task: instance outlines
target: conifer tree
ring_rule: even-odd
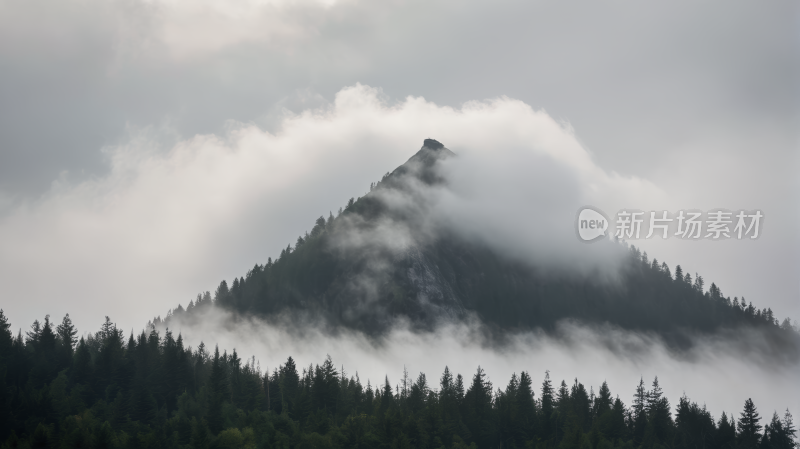
[[[486,375],[482,368],[479,366],[473,378],[469,389],[465,395],[465,423],[470,429],[477,444],[482,447],[487,447],[491,445],[491,436],[493,429],[493,424],[490,414],[492,406],[492,384],[486,379]]]
[[[662,444],[669,440],[672,423],[669,401],[664,395],[658,381],[657,375],[652,383],[652,390],[648,392],[646,397],[647,401],[645,409],[647,414],[648,423],[648,427],[652,432],[652,436],[654,443]]]
[[[760,424],[760,417],[752,400],[749,397],[745,402],[744,408],[737,423],[737,435],[738,447],[745,449],[753,449],[757,448],[760,441],[761,436],[760,432],[763,427]]]
[[[13,349],[13,338],[8,321],[4,314],[2,309],[0,309],[0,441],[4,441],[11,429],[10,423],[12,418],[11,402],[11,398],[6,379],[8,370],[7,365],[11,358],[11,353]]]
[[[784,420],[781,420],[776,412],[774,412],[771,422],[764,426],[764,432],[760,447],[766,449],[795,449],[793,432],[790,433],[784,424]]]
[[[672,276],[669,268],[665,261],[663,262],[661,266],[661,271],[669,278],[673,277]]]
[[[77,342],[76,336],[78,332],[72,322],[68,313],[62,318],[62,323],[57,326],[56,331],[57,335],[68,354],[71,358],[73,350]]]
[[[541,428],[542,438],[545,442],[554,436],[554,429],[552,422],[554,407],[554,392],[548,371],[547,370],[541,388],[541,409],[542,417]]]
[[[216,346],[209,379],[209,397],[208,426],[214,436],[221,431],[224,425],[222,411],[222,406],[224,401],[226,389],[226,384],[225,373],[222,360],[220,356],[218,346]]]
[[[2,309],[0,309],[0,367],[2,367],[10,357],[13,345],[13,335],[10,329],[11,326]]]
[[[454,391],[455,389],[455,396],[456,402],[459,407],[462,407],[465,395],[465,390],[463,381],[463,377],[461,374],[457,374],[456,377]]]
[[[715,440],[716,446],[720,449],[733,449],[736,444],[736,434],[735,423],[733,419],[729,419],[724,410],[717,425],[717,431]]]
[[[280,387],[281,388],[284,400],[289,408],[291,414],[295,406],[298,394],[299,384],[300,380],[295,361],[290,355],[287,360],[280,370],[280,376],[281,380]]]
[[[387,376],[385,376],[385,380],[383,388],[381,395],[380,410],[380,416],[384,416],[389,409],[393,406],[394,402],[394,397],[392,392],[392,388],[390,384]]]
[[[594,415],[598,418],[611,411],[613,403],[610,390],[606,381],[604,381],[601,386],[599,390],[598,395],[594,402]]]
[[[626,422],[627,411],[625,406],[618,396],[617,396],[614,401],[610,415],[611,417],[609,425],[606,431],[607,432],[606,436],[611,441],[618,441],[626,438],[628,429]]]
[[[704,285],[704,281],[702,276],[699,276],[696,272],[695,278],[694,287],[697,292],[702,293],[703,293]]]
[[[782,423],[783,430],[785,434],[786,438],[785,448],[789,448],[798,447],[798,443],[796,441],[796,429],[794,426],[793,419],[792,415],[787,408],[784,415]]]
[[[408,401],[409,407],[412,413],[419,413],[424,407],[429,391],[426,377],[424,373],[420,373],[416,381],[411,386]]]
[[[636,389],[631,409],[632,415],[633,438],[635,443],[640,444],[644,440],[644,436],[647,425],[647,414],[645,409],[648,395],[644,387],[643,378],[640,378],[640,382]]]
[[[535,395],[532,386],[532,380],[528,372],[522,371],[520,375],[516,398],[516,407],[518,415],[519,427],[517,440],[523,442],[533,439],[536,429],[536,421],[537,415],[536,404],[534,398]]]

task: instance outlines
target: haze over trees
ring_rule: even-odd
[[[615,392],[604,382],[596,392],[576,379],[558,383],[545,372],[540,384],[525,370],[511,377],[506,385],[492,385],[481,367],[463,376],[445,368],[438,377],[404,375],[399,379],[386,378],[374,385],[336,366],[330,357],[318,364],[300,367],[291,357],[278,367],[263,371],[253,358],[243,360],[238,353],[204,347],[184,348],[182,337],[167,331],[162,335],[153,328],[126,336],[107,318],[98,331],[76,340],[77,331],[67,314],[57,326],[46,316],[43,322],[35,321],[28,332],[14,336],[6,316],[0,310],[0,441],[3,448],[306,448],[470,448],[609,449],[613,448],[738,449],[796,449],[796,428],[789,410],[762,417],[751,399],[746,400],[740,413],[723,413],[717,418],[685,395],[675,404],[669,404],[656,378]]]

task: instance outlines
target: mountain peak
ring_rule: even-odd
[[[425,147],[436,150],[445,148],[444,147],[444,145],[438,141],[434,139],[426,138],[423,143],[423,147]]]

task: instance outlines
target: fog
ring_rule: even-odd
[[[277,254],[320,215],[335,210],[409,157],[425,137],[437,138],[458,152],[490,150],[532,131],[514,117],[501,128],[475,120],[450,127],[437,118],[474,100],[515,99],[570,129],[597,167],[656,185],[664,195],[641,194],[639,199],[607,199],[597,206],[609,214],[624,207],[652,210],[762,209],[769,223],[758,242],[641,241],[648,253],[719,284],[728,295],[744,296],[785,316],[800,317],[798,210],[798,80],[797,2],[787,0],[754,3],[721,1],[656,3],[508,1],[463,3],[450,0],[396,2],[244,0],[0,0],[0,280],[5,288],[2,307],[13,314],[15,326],[26,327],[35,318],[72,312],[82,328],[94,327],[107,314],[137,325],[176,301],[185,300]],[[382,90],[379,99],[408,113],[351,115],[345,121],[342,90],[359,82]],[[320,107],[337,109],[336,120],[315,110]],[[406,96],[425,99],[416,110]]]
[[[509,254],[577,272],[599,266],[614,270],[613,259],[605,259],[597,246],[587,247],[574,237],[575,212],[585,203],[612,210],[612,204],[635,204],[665,196],[654,184],[633,176],[621,176],[598,167],[570,127],[520,101],[507,98],[468,103],[457,109],[438,105],[415,96],[392,105],[379,89],[359,84],[340,90],[333,105],[286,116],[281,129],[274,134],[252,125],[232,123],[226,136],[201,135],[164,147],[157,129],[133,133],[127,145],[106,148],[113,165],[112,174],[77,183],[62,180],[42,199],[25,202],[0,220],[0,276],[12,301],[2,304],[17,330],[48,314],[58,318],[69,312],[80,329],[94,329],[108,314],[124,328],[138,327],[173,304],[205,290],[213,291],[221,280],[240,276],[257,263],[264,263],[313,226],[315,218],[342,207],[349,197],[364,195],[384,173],[402,164],[421,147],[424,138],[435,137],[459,155],[444,167],[453,186],[445,191],[431,192],[430,207],[437,226],[458,230],[469,238],[478,238]],[[395,241],[378,234],[372,241]],[[45,265],[47,282],[40,282]]]
[[[382,385],[386,375],[393,386],[400,382],[404,368],[414,380],[419,372],[424,372],[432,386],[436,385],[445,366],[469,380],[480,364],[495,388],[505,389],[512,373],[530,372],[536,384],[538,398],[540,385],[548,369],[555,386],[563,379],[570,386],[575,378],[596,392],[603,381],[607,381],[612,393],[629,406],[636,386],[642,377],[648,388],[656,375],[673,409],[683,394],[707,408],[717,420],[723,411],[738,417],[745,400],[752,398],[763,418],[787,409],[796,414],[800,408],[800,392],[796,384],[800,371],[799,363],[779,364],[762,358],[757,334],[744,331],[722,332],[714,336],[697,337],[695,345],[689,351],[673,352],[654,335],[626,331],[612,326],[589,326],[576,322],[561,322],[554,333],[548,334],[536,331],[519,332],[496,337],[475,319],[457,322],[444,322],[432,332],[411,331],[407,323],[399,321],[379,340],[356,331],[328,328],[322,323],[301,315],[284,315],[265,321],[260,319],[235,317],[215,306],[188,322],[177,317],[168,324],[174,334],[181,333],[186,343],[196,348],[201,341],[213,352],[214,344],[229,352],[235,348],[242,360],[254,356],[263,371],[271,371],[292,355],[299,369],[322,363],[329,354],[339,370],[342,366],[349,377],[357,374],[363,384]]]

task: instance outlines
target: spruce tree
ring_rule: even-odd
[[[2,309],[0,309],[0,366],[2,366],[4,362],[10,355],[13,344],[13,335],[10,329],[10,324]]]
[[[663,444],[669,440],[672,423],[669,400],[663,394],[658,381],[657,375],[652,383],[652,390],[647,393],[647,401],[646,410],[648,421],[648,426],[652,431],[652,436],[654,443]]]
[[[606,381],[604,381],[601,386],[599,390],[598,395],[594,402],[594,415],[598,418],[611,411],[613,403],[611,396],[611,393]]]
[[[758,447],[761,436],[760,432],[762,428],[760,424],[760,417],[752,400],[749,397],[745,402],[744,408],[737,424],[737,435],[738,447],[745,449],[754,449]]]
[[[217,345],[213,358],[209,380],[209,395],[208,426],[214,436],[219,433],[223,428],[224,422],[222,411],[222,407],[227,389],[225,369]]]
[[[648,395],[644,387],[643,378],[640,378],[640,382],[636,389],[636,392],[632,404],[632,418],[633,436],[635,444],[641,444],[644,439],[645,432],[647,425],[647,414],[645,409]]]
[[[62,323],[57,326],[56,333],[67,354],[71,357],[77,340],[76,336],[78,332],[71,320],[69,314],[66,314],[62,320]]]
[[[786,447],[789,448],[797,447],[799,443],[796,443],[796,429],[794,426],[793,419],[792,415],[787,408],[784,415],[782,423],[784,432],[786,436]]]
[[[548,371],[547,370],[541,388],[541,413],[542,417],[540,426],[543,441],[547,441],[554,436],[555,429],[553,423],[552,423],[554,407],[554,392]]]
[[[492,384],[486,379],[486,375],[483,369],[479,366],[473,378],[469,389],[465,395],[465,422],[474,436],[475,442],[481,447],[489,447],[492,443],[493,423],[490,414],[492,407]]]
[[[8,370],[7,365],[10,361],[13,348],[13,338],[8,321],[4,314],[2,309],[0,309],[0,441],[4,441],[11,429],[12,410],[11,407],[11,392],[8,387],[6,378]]]
[[[716,439],[715,437],[716,446],[720,449],[733,449],[736,444],[736,432],[734,419],[729,420],[727,414],[723,412],[717,426]]]
[[[520,375],[516,398],[516,407],[518,415],[519,428],[518,441],[524,442],[533,439],[536,429],[536,419],[537,415],[536,404],[534,398],[535,395],[532,386],[532,380],[528,372],[522,371]]]
[[[381,395],[380,409],[380,416],[382,416],[393,406],[394,402],[394,396],[392,392],[392,388],[390,384],[387,376],[385,376],[385,380],[383,388]]]

